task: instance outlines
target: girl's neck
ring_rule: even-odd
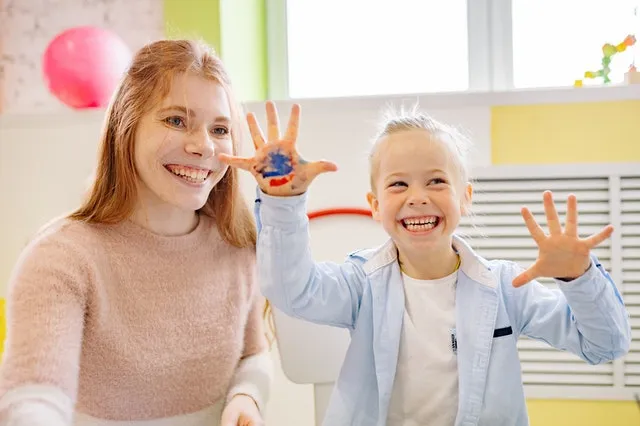
[[[450,244],[444,247],[421,251],[404,251],[399,248],[398,252],[400,267],[405,274],[415,279],[424,280],[433,280],[445,277],[456,271],[459,266],[459,256]]]

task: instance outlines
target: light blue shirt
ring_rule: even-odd
[[[516,343],[520,335],[543,341],[556,348],[574,353],[591,365],[613,360],[628,352],[631,338],[629,317],[617,287],[593,255],[590,269],[582,276],[570,282],[561,282],[557,291],[534,281],[516,289],[510,283],[523,270],[513,262],[501,260],[488,261],[480,257],[460,237],[454,237],[454,245],[461,258],[456,295],[456,329],[459,385],[459,403],[455,426],[524,426],[529,425],[521,374],[521,367]],[[344,263],[314,262],[310,254],[306,196],[272,197],[258,191],[256,214],[259,229],[257,250],[258,270],[263,293],[276,308],[293,317],[320,324],[348,328],[351,340],[323,422],[325,426],[385,426],[396,369],[405,303],[401,271],[397,259],[397,249],[391,240],[376,249],[361,250],[350,254]]]

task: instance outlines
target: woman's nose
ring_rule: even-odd
[[[208,132],[206,131],[198,131],[190,135],[186,144],[185,149],[188,153],[199,156],[204,158],[208,158],[213,156],[215,152],[214,145]]]

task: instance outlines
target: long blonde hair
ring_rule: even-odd
[[[137,198],[137,188],[138,177],[134,161],[135,134],[142,117],[155,105],[168,95],[174,77],[180,73],[189,72],[220,84],[224,89],[229,99],[232,118],[231,133],[234,155],[238,153],[241,136],[241,113],[232,93],[230,79],[222,62],[212,49],[203,43],[190,40],[162,40],[148,44],[137,52],[130,67],[124,76],[108,107],[101,136],[97,168],[87,197],[78,209],[69,215],[71,219],[93,223],[118,223],[128,218],[133,212]],[[214,217],[220,234],[229,244],[241,248],[255,248],[257,237],[256,227],[251,210],[241,195],[237,170],[230,167],[211,192],[201,213]],[[270,320],[270,306],[267,301],[263,312],[265,319]]]

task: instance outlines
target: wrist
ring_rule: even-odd
[[[245,401],[248,403],[253,404],[260,412],[260,407],[256,401],[251,395],[243,393],[235,393],[231,398],[230,402],[236,399]]]
[[[565,282],[569,282],[574,280],[580,277],[588,272],[592,265],[590,257],[588,263],[581,274],[577,276],[573,277],[556,277],[556,279]]]
[[[274,185],[270,184],[274,181],[270,181],[258,185],[263,193],[273,197],[281,197],[285,198],[298,196],[303,194],[307,191],[308,187],[305,185],[297,185],[295,186],[289,183],[282,185]]]

